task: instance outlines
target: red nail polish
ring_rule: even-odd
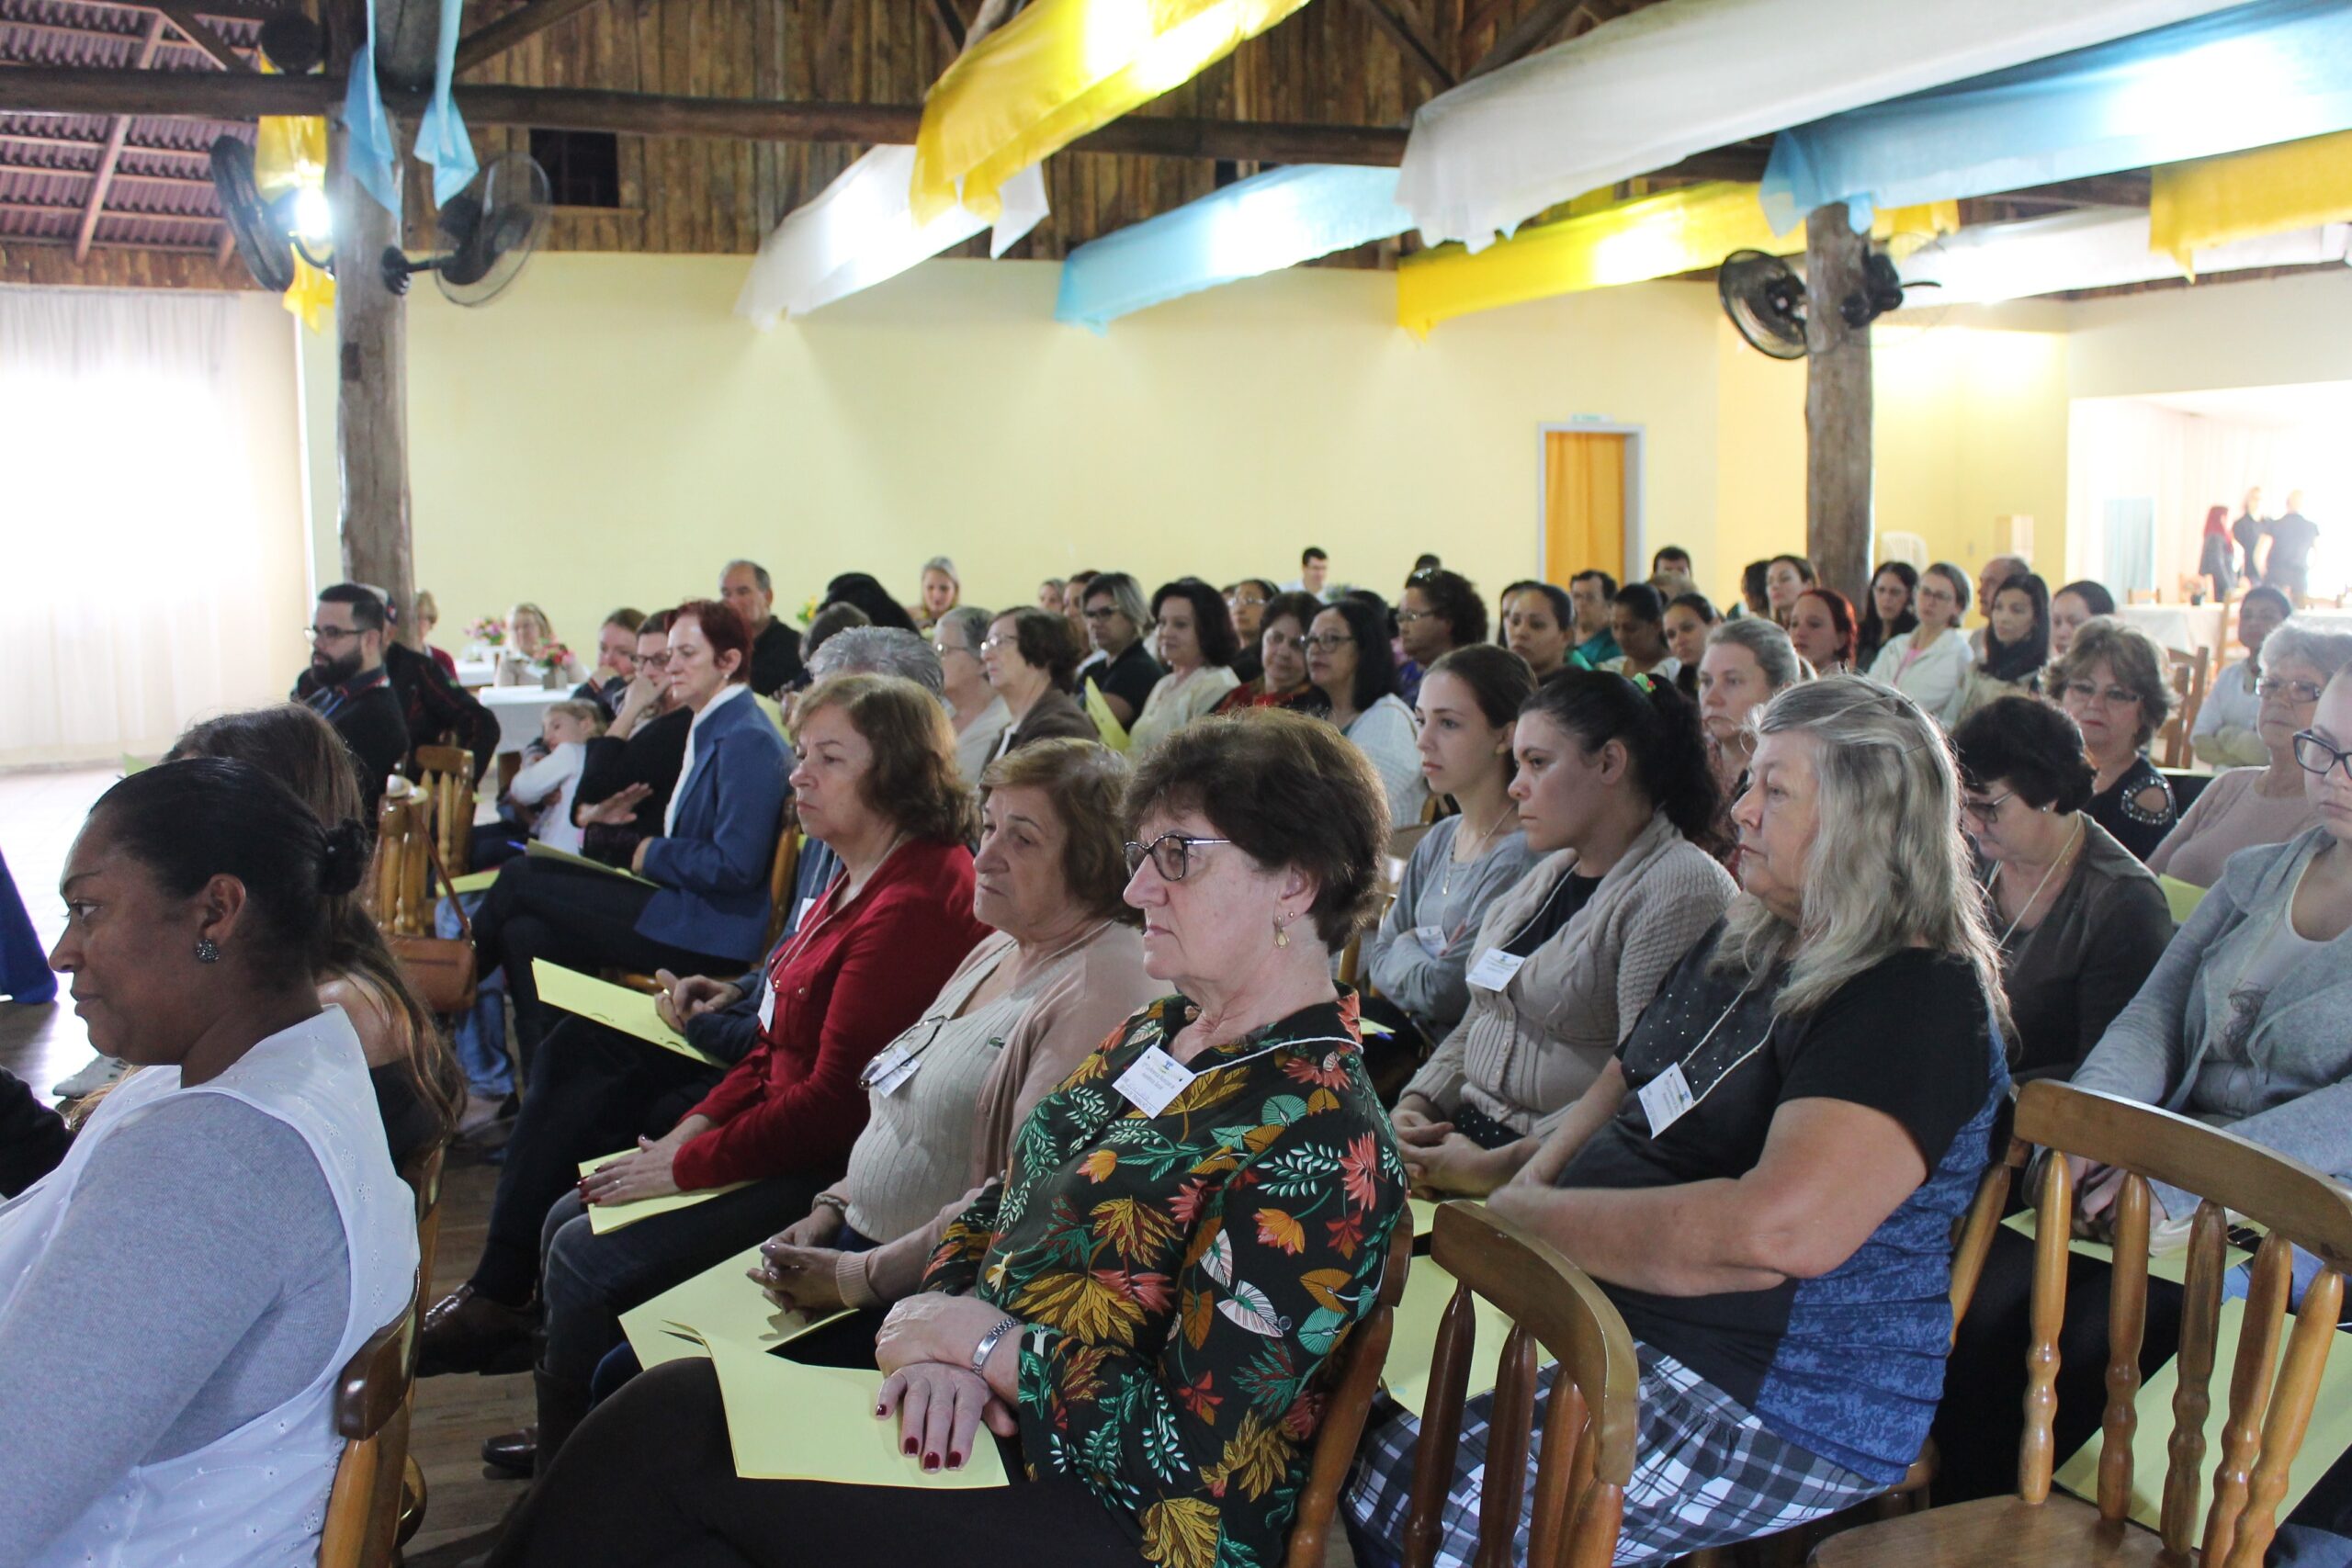
[[[918,1450],[918,1444],[912,1439],[902,1442],[902,1450],[904,1454],[910,1457],[916,1454]]]
[[[922,1461],[922,1469],[927,1472],[935,1472],[940,1467],[939,1456],[933,1455],[925,1455]]]
[[[948,1459],[949,1469],[961,1469],[965,1462],[965,1455],[951,1453]]]

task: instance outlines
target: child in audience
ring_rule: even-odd
[[[583,831],[573,820],[572,809],[587,752],[587,742],[602,736],[606,728],[602,714],[592,702],[568,701],[553,704],[542,717],[542,735],[548,754],[518,771],[508,793],[518,805],[540,807],[530,829],[533,838],[550,846],[574,853],[582,852]]]

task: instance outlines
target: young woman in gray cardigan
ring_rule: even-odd
[[[1549,856],[1487,911],[1467,964],[1469,1011],[1408,1087],[1391,1117],[1415,1184],[1453,1194],[1483,1195],[1510,1179],[1600,1074],[1668,971],[1728,907],[1736,887],[1706,848],[1692,840],[1712,831],[1718,802],[1695,709],[1669,681],[1633,680],[1612,672],[1568,670],[1547,680],[1520,711],[1513,741],[1519,770],[1510,788],[1531,848]]]

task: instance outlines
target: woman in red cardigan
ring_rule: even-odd
[[[801,827],[840,854],[844,870],[763,965],[758,1044],[664,1135],[601,1168],[547,1211],[539,1291],[546,1332],[538,1368],[538,1464],[543,1469],[588,1407],[590,1378],[601,1358],[621,1341],[618,1314],[765,1238],[807,1212],[815,1195],[838,1176],[868,1113],[861,1073],[877,1051],[907,1028],[988,929],[973,917],[975,804],[957,770],[952,728],[937,700],[904,678],[854,673],[819,682],[799,702],[793,785]],[[594,1235],[586,1208],[728,1188],[693,1205]],[[454,1300],[444,1332],[479,1348],[478,1325],[458,1321],[494,1303]],[[732,985],[697,984],[695,1002],[723,1007],[742,998]]]

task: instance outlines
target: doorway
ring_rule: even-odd
[[[1636,427],[1579,424],[1544,427],[1541,525],[1541,560],[1543,580],[1564,587],[1576,573],[1598,568],[1622,581],[1635,580],[1631,552],[1639,547],[1641,432]]]

